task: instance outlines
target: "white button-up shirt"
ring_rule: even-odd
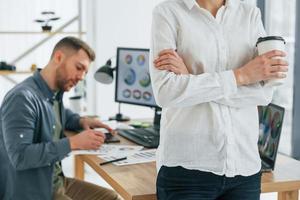
[[[237,175],[242,175],[246,176],[255,174],[260,170],[261,164],[257,146],[259,130],[257,105],[266,105],[272,100],[273,88],[262,87],[259,83],[246,86],[237,87],[235,77],[232,69],[241,67],[256,56],[255,45],[258,37],[265,35],[259,9],[238,0],[227,0],[225,5],[218,10],[215,18],[209,12],[198,5],[195,0],[168,0],[158,5],[153,12],[152,37],[150,70],[155,98],[157,103],[163,108],[161,122],[160,144],[157,155],[158,170],[161,165],[170,166],[181,166],[188,169],[194,169],[231,177]],[[169,71],[155,69],[152,63],[162,49],[177,49],[178,54],[182,57],[191,75],[177,75]]]

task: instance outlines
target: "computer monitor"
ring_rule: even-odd
[[[144,106],[152,107],[156,108],[156,112],[160,110],[156,103],[153,93],[149,71],[149,49],[117,47],[116,70],[116,77],[115,100],[116,102]]]
[[[266,167],[272,170],[274,169],[280,138],[283,123],[284,113],[285,109],[284,108],[274,104],[271,103],[267,106],[260,106],[258,107],[259,115],[259,138],[258,145],[260,156],[262,160],[263,167]]]

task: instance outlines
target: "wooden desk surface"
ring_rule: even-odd
[[[155,190],[156,178],[156,167],[155,162],[140,164],[124,166],[116,166],[112,164],[105,165],[100,167],[99,163],[104,161],[98,157],[94,155],[79,155],[75,157],[75,177],[82,179],[83,171],[79,169],[82,165],[81,160],[87,163],[105,180],[125,199],[140,200],[156,200]],[[133,143],[121,137],[120,136],[121,144],[133,144]]]
[[[142,164],[123,166],[116,166],[112,164],[99,167],[99,163],[103,161],[95,155],[80,155],[75,158],[76,165],[75,166],[75,177],[83,179],[83,162],[87,163],[105,180],[125,199],[140,200],[156,200],[156,191],[155,187],[156,179],[156,169],[155,162]],[[300,162],[286,156],[279,154],[274,172],[264,173],[262,177],[262,193],[271,192],[278,192],[278,199],[283,200],[291,200],[298,199],[298,192],[300,188]],[[121,144],[132,144],[132,143],[120,136]]]
[[[300,161],[298,161],[289,157],[285,156],[279,153],[276,161],[275,170],[272,172],[267,173],[263,173],[262,180],[262,192],[274,192],[292,190],[296,189],[299,190],[300,188]]]

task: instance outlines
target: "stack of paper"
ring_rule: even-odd
[[[134,154],[127,156],[127,159],[121,161],[115,162],[112,163],[119,166],[136,164],[141,163],[151,162],[155,161],[155,159],[156,149],[152,149],[148,150],[142,150],[134,153]],[[104,155],[98,156],[101,158],[107,161],[117,159],[123,156],[118,155],[112,155],[106,154],[108,155]]]
[[[129,145],[114,145],[108,144],[110,145],[104,144],[97,150],[76,150],[71,152],[71,155],[91,154],[96,155],[104,155],[117,156],[119,157],[131,155],[143,149],[143,146]]]
[[[120,145],[104,144],[97,150],[79,150],[73,151],[72,150],[71,155],[77,155],[88,154],[97,155],[101,158],[107,161],[113,160],[124,157],[127,157],[127,159],[120,161],[111,163],[120,166],[124,165],[128,165],[142,163],[151,162],[155,161],[155,159],[156,149],[144,150],[142,150],[144,146],[128,145]]]

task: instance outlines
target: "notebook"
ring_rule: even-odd
[[[284,108],[271,103],[267,106],[258,106],[259,118],[259,137],[258,146],[260,155],[262,162],[262,172],[274,170],[276,158],[278,150],[283,121],[284,113]]]

